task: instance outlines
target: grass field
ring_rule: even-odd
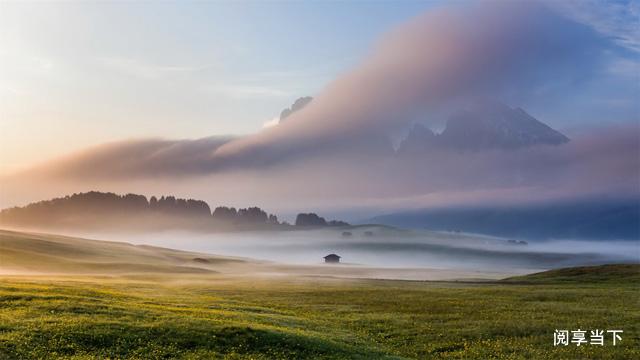
[[[118,272],[114,275],[84,274],[0,275],[0,359],[213,359],[217,358],[240,359],[422,359],[437,358],[490,359],[636,359],[640,358],[640,265],[617,265],[561,270],[490,282],[431,282],[342,279],[298,276],[258,277],[185,269],[182,264],[195,254],[145,248],[138,250],[127,248],[130,260],[145,266],[163,262],[162,272],[153,272],[154,267],[128,268],[130,273]],[[553,347],[554,329],[578,330],[623,329],[622,340],[614,347],[608,337],[603,347],[592,345]],[[85,246],[85,255],[96,261],[109,260],[114,248],[107,246],[107,254]],[[23,246],[16,246],[14,234],[5,238],[4,249],[26,252]],[[61,263],[72,255],[59,252],[51,259]],[[22,254],[23,266],[36,266]],[[9,257],[0,253],[0,266]],[[33,242],[26,241],[26,248],[34,249]],[[12,266],[20,265],[15,255]],[[84,263],[78,268],[85,271],[88,265]],[[173,273],[174,265],[183,270]],[[62,242],[75,241],[64,237]]]
[[[640,293],[637,282],[627,283],[621,281],[585,284],[555,283],[552,279],[532,285],[514,284],[474,284],[312,279],[249,280],[210,276],[192,276],[187,279],[183,276],[131,278],[95,277],[5,277],[0,280],[0,358],[15,359],[95,358],[186,359],[230,358],[249,359],[294,358],[531,358],[610,358],[627,359],[640,358]],[[624,329],[623,340],[617,345],[552,347],[553,331],[557,329]]]

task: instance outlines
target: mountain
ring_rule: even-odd
[[[592,199],[588,200],[556,202],[546,204],[463,208],[427,209],[394,213],[375,217],[364,221],[366,223],[376,223],[400,227],[473,233],[530,240],[561,239],[626,240],[640,240],[640,199],[633,198],[629,199],[609,200]]]
[[[283,109],[280,115],[280,122],[284,121],[287,117],[296,112],[302,109],[308,105],[313,99],[312,97],[306,96],[305,97],[301,97],[295,100],[295,102],[288,108]]]
[[[451,149],[461,151],[477,151],[491,149],[514,149],[537,145],[558,145],[568,142],[569,138],[533,117],[520,108],[511,108],[501,103],[485,101],[474,104],[465,110],[456,113],[448,119],[445,129],[438,135],[421,124],[416,124],[409,133],[407,137],[401,144],[398,150],[399,154],[417,154],[429,150]]]

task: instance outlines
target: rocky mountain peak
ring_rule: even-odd
[[[414,127],[400,147],[399,152],[414,152],[433,148],[476,151],[491,149],[513,149],[538,145],[558,145],[568,142],[569,138],[533,117],[521,108],[513,108],[497,102],[480,102],[474,104],[466,109],[458,112],[450,117],[443,132],[439,134],[435,134],[421,125]]]

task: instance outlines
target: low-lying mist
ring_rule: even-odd
[[[222,255],[244,257],[286,264],[307,265],[318,265],[323,263],[323,257],[331,253],[341,255],[344,266],[362,266],[380,268],[426,268],[485,272],[494,271],[518,273],[562,267],[625,262],[637,262],[640,257],[640,244],[635,241],[629,242],[562,240],[538,242],[527,242],[467,234],[424,231],[408,231],[372,226],[345,230],[327,229],[291,231],[244,232],[210,234],[187,232],[171,232],[136,234],[81,234],[95,238],[114,240]]]

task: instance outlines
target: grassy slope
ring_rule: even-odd
[[[584,284],[591,283],[597,284],[602,283],[633,283],[640,284],[640,265],[636,264],[611,264],[609,265],[577,267],[551,270],[522,276],[512,277],[502,280],[506,282],[537,283],[580,283]]]
[[[91,240],[53,235],[28,233],[0,230],[0,270],[9,271],[100,274],[105,273],[137,273],[141,272],[170,273],[204,273],[213,272],[216,266],[230,262],[237,262],[241,260],[148,246],[136,246],[127,243]],[[206,258],[206,263],[198,262],[193,259]]]
[[[33,278],[17,277],[0,279],[0,358],[157,358],[377,358],[611,358],[628,359],[640,357],[640,310],[638,284],[592,285],[473,285],[389,281],[271,280],[254,281],[200,276],[176,275],[176,277],[126,279],[122,278]],[[568,329],[624,329],[623,340],[617,347],[573,346],[555,348],[551,345],[555,328]]]
[[[634,272],[619,268],[605,268],[607,281],[594,282],[592,277],[570,282],[562,281],[563,276],[531,275],[537,282],[525,283],[521,277],[515,282],[477,284],[289,278],[260,279],[205,273],[158,273],[153,271],[107,276],[88,275],[0,276],[0,359],[65,358],[132,358],[151,359],[174,358],[243,358],[250,359],[295,358],[472,358],[479,359],[502,358],[640,358],[640,284],[634,276],[614,281],[621,271]],[[138,254],[131,245],[121,244],[128,253],[119,255],[113,244],[99,244],[108,248],[98,251],[95,243],[80,239],[62,238],[61,242],[78,245],[84,259],[109,263],[121,255],[124,263],[147,261],[157,265],[165,260],[170,268],[188,260],[194,254],[142,247]],[[579,329],[624,329],[623,340],[618,346],[590,346],[553,348],[553,329]],[[65,262],[77,258],[78,254],[52,251],[50,260]],[[8,262],[4,249],[26,249],[30,243],[10,246],[3,240],[0,256]]]

